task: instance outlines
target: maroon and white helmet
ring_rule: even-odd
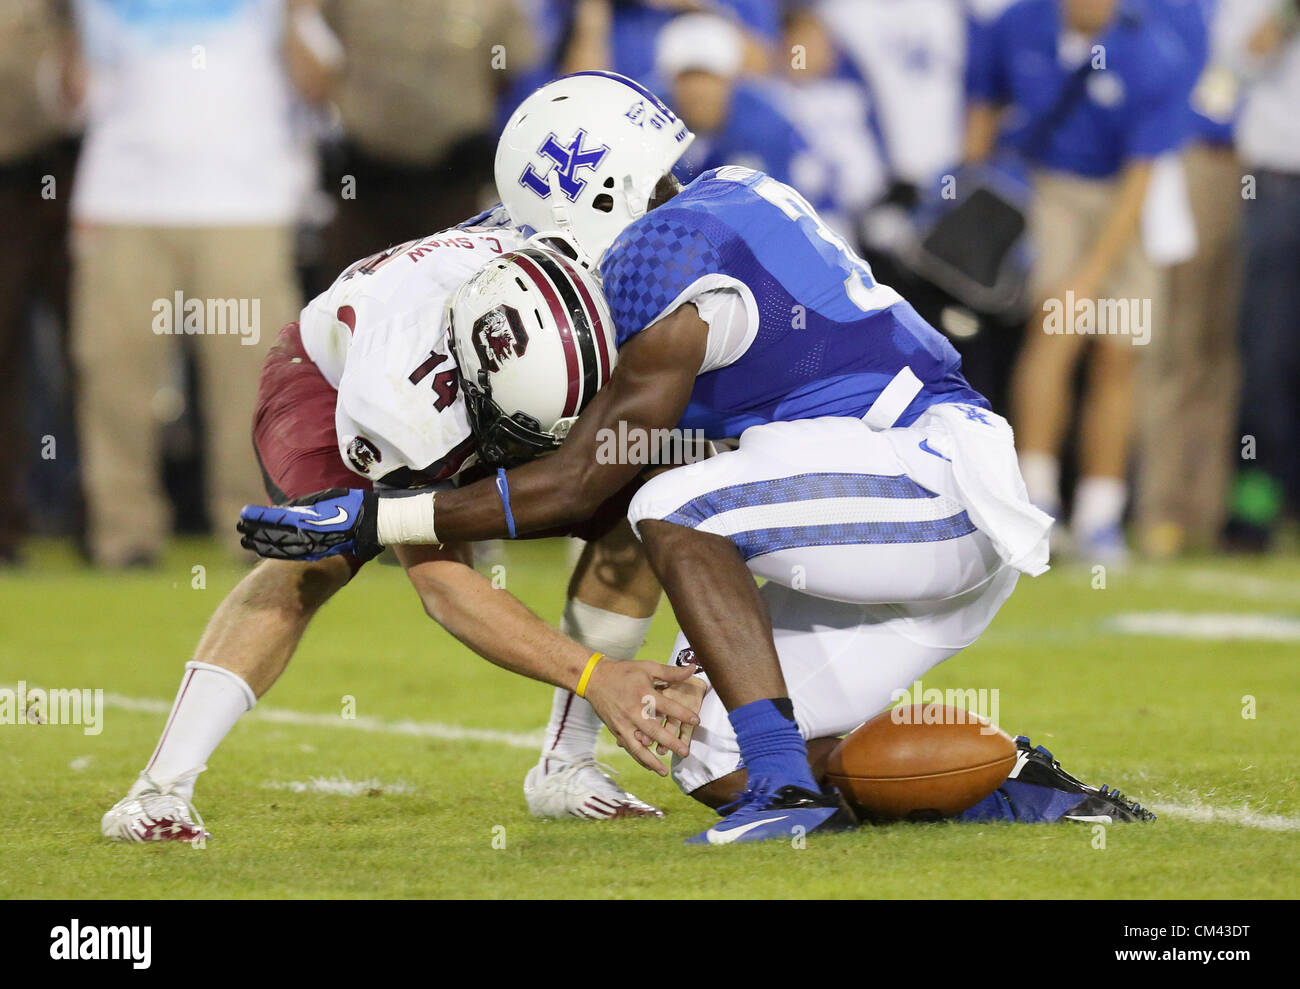
[[[567,257],[538,247],[530,247],[495,258],[460,287],[449,302],[449,328],[470,420],[482,462],[508,468],[560,446],[580,413],[610,377],[617,360],[613,323],[599,285],[589,273]]]

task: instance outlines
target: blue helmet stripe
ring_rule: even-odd
[[[584,76],[592,76],[606,78],[622,84],[633,90],[639,95],[653,104],[671,119],[676,120],[676,116],[663,102],[660,98],[644,87],[630,78],[613,72],[601,70],[585,70],[569,74],[560,78],[572,78]]]

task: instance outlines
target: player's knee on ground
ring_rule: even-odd
[[[688,796],[715,810],[734,800],[745,788],[747,781],[746,770],[740,769],[710,782],[690,792]],[[807,745],[809,760],[815,779],[824,784],[827,760],[840,739],[835,737],[808,740]]]

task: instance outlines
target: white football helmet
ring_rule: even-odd
[[[513,467],[561,445],[578,415],[610,377],[617,360],[613,322],[600,287],[587,271],[561,254],[531,246],[496,258],[459,287],[448,305],[448,323],[471,428],[476,438],[480,460],[496,467]]]
[[[614,73],[588,70],[561,77],[536,90],[513,112],[500,137],[494,161],[497,190],[514,223],[535,235],[564,239],[576,246],[581,263],[594,266],[620,232],[645,212],[656,186],[694,139],[694,135],[660,99],[634,81]]]

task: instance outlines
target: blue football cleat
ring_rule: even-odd
[[[703,832],[686,840],[686,844],[718,845],[774,839],[789,839],[813,832],[828,833],[853,829],[857,826],[857,820],[836,791],[817,792],[793,785],[786,785],[774,791],[768,790],[767,780],[760,780],[733,802],[718,809],[724,820]]]
[[[1049,750],[1042,746],[1033,747],[1027,736],[1017,736],[1016,741],[1019,757],[1007,780],[990,795],[958,816],[960,820],[970,822],[1002,820],[1030,823],[1046,823],[1064,820],[1108,824],[1124,822],[1142,822],[1154,820],[1155,815],[1106,785],[1097,788],[1082,782],[1062,769]]]

